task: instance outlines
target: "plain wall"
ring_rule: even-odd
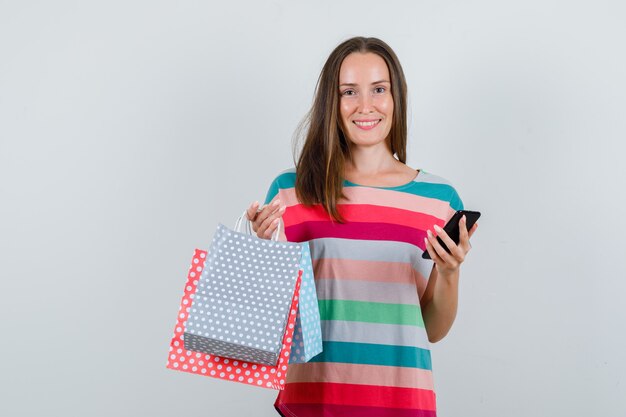
[[[214,1],[0,2],[0,416],[274,416],[275,391],[167,370],[165,364],[188,265],[195,247],[206,248],[218,222],[231,225],[252,200],[263,198],[275,174],[292,165],[291,135],[310,106],[317,77],[326,57],[338,43],[353,35],[379,36],[396,50],[408,79],[411,112],[408,165],[445,177],[454,184],[467,207],[484,213],[462,270],[458,317],[449,335],[431,348],[440,417],[623,416],[626,412],[625,260],[625,222],[626,84],[626,7],[619,1],[292,1]]]

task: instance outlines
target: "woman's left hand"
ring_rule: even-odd
[[[458,246],[443,229],[436,225],[434,227],[437,234],[443,241],[450,250],[450,254],[444,249],[429,229],[427,232],[428,236],[425,241],[428,252],[432,260],[435,262],[439,275],[450,275],[456,273],[461,265],[464,261],[467,254],[471,248],[469,240],[479,225],[476,222],[468,232],[466,224],[466,218],[464,214],[459,222],[460,238]]]

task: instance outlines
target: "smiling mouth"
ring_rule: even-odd
[[[367,130],[371,129],[378,125],[382,119],[377,119],[379,120],[365,121],[353,121],[354,124],[358,127],[362,129]]]

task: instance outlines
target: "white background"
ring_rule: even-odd
[[[274,391],[168,370],[164,366],[188,265],[195,247],[207,247],[218,221],[230,225],[251,201],[263,198],[276,173],[293,165],[290,138],[310,105],[317,76],[327,56],[338,43],[354,35],[377,36],[397,52],[409,82],[411,112],[409,165],[446,177],[454,184],[468,208],[483,212],[470,255],[462,268],[458,317],[449,336],[432,347],[440,417],[619,416],[626,415],[625,246],[626,60],[626,7],[619,1],[272,1],[196,1],[0,2],[0,416],[273,416]]]

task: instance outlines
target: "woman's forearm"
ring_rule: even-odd
[[[455,319],[458,305],[458,295],[459,269],[449,275],[444,275],[438,274],[435,285],[432,298],[427,305],[422,307],[422,313],[429,341],[433,343],[440,341],[449,331]]]

